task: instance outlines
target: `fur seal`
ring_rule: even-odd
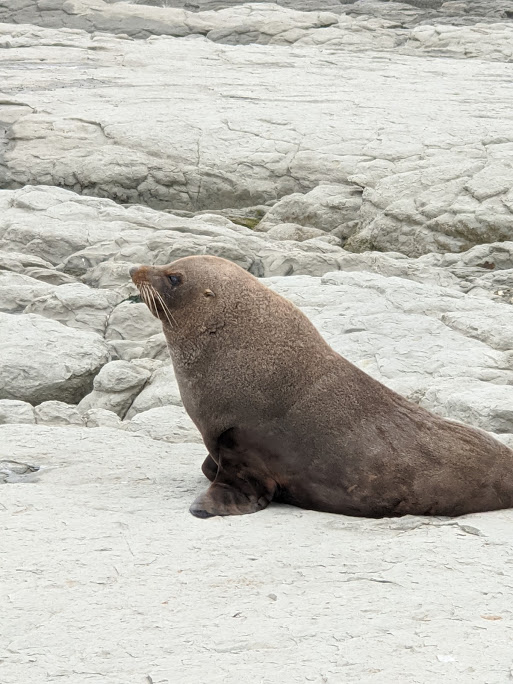
[[[129,271],[147,306],[162,322],[185,408],[201,433],[209,454],[201,469],[213,484],[193,502],[190,512],[197,517],[254,513],[264,508],[273,500],[305,508],[355,516],[382,517],[408,514],[455,516],[467,513],[513,507],[513,451],[482,431],[438,417],[382,385],[331,349],[308,319],[294,304],[270,290],[246,271],[231,262],[212,256],[185,257],[163,267],[140,266]]]

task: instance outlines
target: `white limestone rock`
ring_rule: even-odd
[[[118,360],[131,361],[147,355],[144,352],[144,341],[120,340],[109,340],[108,343],[111,350],[112,360]]]
[[[118,236],[125,230],[130,230],[133,226],[114,219],[108,223],[98,218],[98,211],[109,201],[90,198],[83,198],[73,201],[75,197],[65,190],[57,188],[35,188],[29,186],[13,192],[0,189],[0,249],[7,251],[18,251],[40,257],[54,265],[60,264],[65,258],[87,247]],[[69,275],[80,275],[80,271],[74,271]],[[42,195],[44,202],[38,202]],[[140,227],[141,235],[145,230]]]
[[[75,403],[91,390],[93,379],[100,369],[109,359],[109,350],[102,338],[95,333],[70,328],[59,323],[34,314],[14,315],[0,313],[0,376],[3,380],[0,384],[0,399],[14,399],[28,401],[33,404],[54,400]]]
[[[30,268],[51,269],[51,263],[32,255],[29,255],[17,252],[0,250],[0,271],[6,270],[26,274],[26,269]]]
[[[0,399],[0,425],[16,423],[29,424],[35,424],[35,420],[34,407],[28,402],[18,400]]]
[[[364,189],[360,229],[348,240],[347,247],[353,251],[372,249],[380,251],[397,251],[414,257],[433,252],[462,252],[478,244],[510,240],[513,228],[513,190],[513,149],[510,143],[505,144],[500,140],[476,146],[476,153],[462,162],[441,153],[430,158],[397,163],[393,173]],[[364,172],[352,178],[365,185],[367,181]],[[479,149],[485,150],[489,157],[483,159]]]
[[[121,421],[118,415],[114,412],[110,410],[102,408],[95,408],[85,411],[82,415],[84,425],[89,428],[117,428],[121,426]]]
[[[317,28],[338,23],[337,16],[331,13],[313,11],[303,12],[284,8],[271,4],[250,4],[239,7],[220,8],[216,11],[191,12],[167,6],[163,8],[127,3],[111,3],[100,0],[54,0],[50,3],[41,0],[4,9],[0,5],[0,18],[6,14],[11,21],[94,31],[101,31],[142,38],[154,35],[165,35],[181,37],[194,34],[207,35],[210,40],[237,44],[257,41],[266,44],[273,41],[288,42],[287,37],[291,30],[299,31],[301,35]],[[309,7],[311,11],[317,8]]]
[[[56,286],[64,285],[77,282],[75,278],[65,273],[58,271],[54,268],[42,268],[32,267],[25,269],[25,274],[40,281]]]
[[[146,385],[133,401],[126,415],[126,419],[131,419],[136,415],[154,408],[173,405],[178,406],[182,405],[180,394],[172,365],[170,364],[168,358],[168,363],[155,370]]]
[[[321,236],[326,236],[325,232],[317,228],[305,227],[295,223],[280,223],[273,226],[266,231],[266,237],[278,240],[290,240],[300,242]]]
[[[82,399],[78,406],[78,410],[83,414],[91,409],[106,409],[115,413],[123,419],[134,399],[151,376],[151,370],[132,362],[117,360],[105,365],[94,379],[93,391]]]
[[[39,297],[26,307],[25,313],[35,313],[60,322],[69,327],[93,331],[103,336],[105,334],[110,315],[116,305],[121,301],[122,297],[118,293],[107,290],[92,289],[80,282],[58,286],[49,294]]]
[[[33,255],[29,255],[13,251],[0,250],[0,272],[4,271],[18,273],[38,280],[53,286],[57,286],[76,281],[72,276],[56,270],[51,263]]]
[[[358,684],[371,663],[387,670],[370,679],[404,682],[406,673],[420,673],[422,684],[438,684],[445,679],[469,682],[506,681],[511,664],[511,630],[508,617],[511,578],[509,567],[513,511],[496,511],[447,521],[429,517],[375,520],[332,515],[273,504],[256,515],[195,521],[187,511],[193,499],[209,485],[199,468],[206,455],[203,444],[167,443],[120,429],[8,425],[0,427],[0,442],[6,454],[16,454],[16,461],[42,467],[35,484],[2,485],[2,548],[7,549],[0,566],[0,587],[14,599],[2,607],[3,632],[12,654],[3,662],[3,682],[45,681],[47,672],[74,683],[91,677],[91,653],[95,654],[102,684],[142,683],[148,672],[155,683],[180,670],[180,684],[214,682],[253,684],[255,671],[263,681],[277,682],[276,663],[287,663],[286,682],[329,679],[331,671],[344,684]],[[340,661],[338,634],[352,634],[350,662]],[[28,635],[37,652],[37,661],[22,654]],[[163,634],[173,633],[173,646],[163,648]],[[145,620],[151,605],[159,618]],[[312,617],[321,607],[322,611],[312,630]],[[369,644],[369,630],[380,635]],[[198,621],[202,622],[202,637],[198,639]],[[44,581],[44,599],[38,589]],[[496,671],[490,676],[491,658]]]
[[[37,424],[56,425],[74,425],[82,427],[84,423],[81,415],[75,406],[59,401],[46,401],[35,407],[34,411]]]
[[[333,185],[321,184],[306,194],[292,194],[282,198],[269,210],[256,229],[263,231],[282,223],[292,223],[311,228],[316,228],[324,232],[335,232],[337,237],[347,239],[357,228],[356,220],[358,216],[362,202],[362,190],[358,185],[340,184]]]
[[[35,87],[32,70],[17,70],[7,84],[6,97],[20,106],[0,105],[8,113],[7,152],[0,161],[3,188],[32,184],[59,185],[83,194],[106,196],[123,203],[143,203],[158,208],[193,211],[278,203],[301,202],[312,193],[321,195],[312,203],[316,216],[307,224],[325,230],[328,225],[357,252],[372,246],[415,256],[429,252],[460,251],[485,241],[506,239],[510,234],[511,133],[508,121],[511,84],[508,53],[499,62],[491,45],[511,43],[511,27],[496,25],[452,31],[436,27],[444,42],[441,53],[419,60],[424,48],[399,30],[368,19],[319,25],[318,12],[301,19],[317,25],[308,29],[294,29],[282,7],[237,8],[208,18],[169,11],[186,33],[232,32],[235,20],[249,26],[258,15],[261,27],[253,37],[242,27],[238,40],[277,42],[282,44],[231,46],[207,39],[181,40],[159,37],[143,42],[112,36],[0,25],[0,40],[12,46],[0,54],[1,59],[22,59],[30,48],[51,68],[39,70]],[[102,226],[96,221],[93,198],[87,198],[92,212],[83,231],[84,219],[64,200],[50,206],[48,196],[29,196],[10,206],[1,199],[0,248],[32,252],[55,264],[101,242],[116,242],[119,249],[133,226],[121,219]],[[68,67],[71,60],[86,82],[101,71],[104,86],[101,99],[91,89],[78,87]],[[67,11],[57,11],[61,22],[72,16],[91,27],[86,1],[66,4]],[[148,12],[149,7],[99,4],[119,22],[122,8],[141,27],[133,12]],[[483,59],[446,59],[455,44],[463,55],[484,40]],[[53,218],[52,235],[34,217],[13,221],[22,213],[45,213]],[[55,80],[71,95],[64,105],[54,99]],[[363,191],[363,199],[344,196],[346,188]],[[197,85],[186,99],[180,95],[191,81]],[[81,277],[79,260],[66,274]],[[283,26],[289,22],[290,29],[275,35],[273,24]],[[234,259],[238,248],[251,260],[247,247],[235,242]],[[331,197],[329,188],[338,188],[342,198]],[[30,108],[18,99],[21,91],[30,102]],[[119,79],[119,58],[124,61],[123,77]],[[96,267],[83,256],[85,270]],[[223,241],[223,256],[232,248]],[[141,238],[148,224],[139,223]],[[168,73],[177,75],[170,85]],[[390,78],[390,63],[396,78]]]
[[[91,32],[106,32],[141,38],[158,35],[185,36],[206,35],[209,40],[231,44],[268,43],[329,45],[330,49],[345,48],[360,49],[369,45],[409,53],[424,52],[455,57],[484,56],[489,59],[504,60],[511,52],[507,41],[509,25],[505,22],[511,17],[511,0],[474,0],[441,2],[437,0],[409,0],[405,2],[382,2],[378,0],[345,0],[341,3],[333,0],[280,0],[275,4],[257,2],[240,5],[236,0],[200,0],[193,6],[185,0],[150,0],[141,7],[139,3],[107,2],[100,0],[35,0],[29,3],[4,1],[0,6],[0,19],[7,22],[28,23],[59,28],[84,29]],[[481,31],[471,25],[486,20]],[[360,43],[356,40],[360,32]]]
[[[159,333],[154,335],[146,340],[141,356],[145,358],[153,358],[165,362],[169,362],[169,350],[164,333]]]
[[[173,231],[160,231],[157,236],[149,240],[139,239],[120,250],[118,255],[88,271],[88,284],[100,284],[105,287],[105,282],[113,283],[118,291],[126,286],[127,282],[126,278],[127,266],[140,263],[164,265],[182,257],[205,254],[222,257],[234,262],[258,277],[268,277],[278,275],[287,275],[291,273],[319,275],[338,268],[338,259],[342,254],[341,248],[324,242],[313,245],[307,241],[299,243],[287,241],[276,243],[260,235],[256,235],[247,229],[248,234],[233,230],[220,239],[213,240],[209,235],[183,235]],[[118,259],[122,264],[122,268],[117,263]]]
[[[420,257],[418,261],[427,264],[440,267],[446,267],[450,269],[475,268],[490,270],[507,270],[513,269],[513,241],[503,241],[486,244],[476,246],[471,249],[460,253],[430,254]]]
[[[341,271],[359,271],[375,273],[387,276],[395,276],[416,281],[423,284],[430,284],[459,289],[463,292],[470,292],[484,296],[493,297],[496,290],[513,287],[513,242],[502,242],[489,244],[479,245],[465,252],[440,254],[432,253],[416,258],[409,258],[399,252],[370,252],[356,253],[346,252],[338,259]]]
[[[117,261],[112,261],[110,250],[109,253],[102,255],[106,260],[84,272],[82,278],[83,282],[93,288],[113,290],[121,294],[123,298],[128,300],[139,294],[133,282],[127,277],[130,267],[134,265],[133,263]]]
[[[179,258],[193,255],[208,254],[226,258],[258,276],[263,270],[261,260],[256,252],[265,248],[268,243],[254,236],[252,231],[243,228],[232,230],[226,227],[216,228],[215,235],[202,220],[196,233],[186,231],[170,230],[161,230],[147,239],[136,234],[131,241],[118,250],[114,259],[131,264],[146,263],[152,263],[158,265],[164,265]]]
[[[339,260],[341,271],[356,271],[374,273],[389,277],[399,277],[425,284],[461,289],[462,283],[459,277],[448,269],[430,265],[422,262],[422,258],[416,259],[411,259],[397,252],[382,253],[378,252],[370,252],[356,253],[346,252]]]
[[[0,311],[7,313],[17,313],[23,311],[26,306],[31,304],[36,299],[45,295],[51,294],[55,289],[52,285],[46,284],[27,275],[13,272],[0,270]]]
[[[116,306],[112,312],[109,319],[105,334],[106,339],[110,341],[122,340],[139,341],[146,340],[162,331],[162,325],[160,321],[153,316],[147,306],[143,303],[135,303],[128,301],[124,301]]]
[[[496,433],[513,433],[513,406],[511,402],[512,390],[510,385],[505,385],[482,382],[465,382],[463,378],[457,388],[453,382],[436,382],[425,393],[419,401],[420,405],[432,411],[478,428],[489,430]]]
[[[163,363],[159,360],[150,358],[139,358],[134,360],[132,364],[137,367],[148,371],[151,373],[153,373],[157,370],[162,367]]]
[[[444,313],[441,318],[442,322],[454,330],[459,330],[468,337],[481,340],[494,349],[505,351],[513,351],[513,307],[494,308],[488,312],[486,316],[477,316],[471,311]]]
[[[153,439],[173,443],[189,443],[191,442],[202,443],[201,435],[191,420],[183,407],[174,405],[156,407],[139,413],[129,420],[124,421],[121,426],[125,430],[142,434]]]

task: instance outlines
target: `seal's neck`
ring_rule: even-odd
[[[174,366],[190,371],[195,368],[199,373],[207,370],[212,357],[219,346],[219,337],[222,333],[223,326],[221,320],[216,324],[196,326],[192,332],[184,328],[176,327],[170,328],[169,324],[163,324],[163,329],[172,361]]]

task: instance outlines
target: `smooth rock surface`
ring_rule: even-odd
[[[93,290],[80,282],[58,286],[49,294],[38,297],[26,307],[25,313],[35,313],[60,322],[69,327],[93,331],[101,335],[105,334],[110,315],[116,305],[120,302],[122,297],[115,292],[104,290]]]
[[[208,483],[199,469],[206,453],[201,445],[169,444],[119,430],[22,425],[0,427],[0,444],[20,462],[36,462],[42,469],[35,482],[2,485],[2,544],[0,548],[0,584],[7,596],[17,596],[3,605],[2,677],[5,682],[37,682],[67,679],[75,684],[118,684],[122,682],[164,682],[177,671],[182,684],[254,682],[255,671],[263,682],[294,684],[312,682],[460,682],[501,684],[509,679],[512,605],[508,602],[510,580],[512,511],[473,515],[455,520],[416,518],[369,520],[305,511],[276,504],[255,515],[197,521],[187,512],[191,501]],[[288,663],[278,676],[277,663]]]
[[[0,424],[9,424],[13,423],[32,424],[36,423],[34,411],[34,407],[28,402],[18,400],[0,399]]]
[[[122,360],[115,360],[105,365],[94,379],[93,389],[91,393],[84,397],[77,407],[82,414],[92,409],[105,409],[116,413],[119,417],[123,418],[137,395],[151,376],[151,371],[134,363],[127,362]]]
[[[333,232],[339,237],[346,239],[358,228],[355,218],[359,213],[362,202],[362,189],[356,185],[332,185],[322,184],[305,194],[293,194],[280,199],[266,214],[257,227],[258,230],[267,230],[271,227],[283,223],[294,223],[305,227],[316,228],[325,232]]]
[[[34,412],[37,423],[47,425],[76,425],[82,427],[84,423],[81,415],[75,406],[59,401],[46,401],[35,407]]]
[[[498,385],[491,383],[478,383],[462,380],[459,386],[455,387],[454,383],[441,381],[430,387],[422,398],[420,404],[433,411],[447,415],[456,420],[498,433],[513,433],[513,406],[511,402],[511,385]]]
[[[162,328],[161,324],[151,313],[146,305],[142,303],[136,303],[125,301],[116,306],[109,318],[105,333],[106,339],[111,341],[124,340],[144,340],[161,332]]]
[[[47,284],[23,274],[6,271],[0,271],[0,311],[7,313],[19,313],[36,298],[52,293],[54,289],[51,285]]]
[[[304,17],[275,5],[254,5],[198,14],[119,3],[67,1],[65,10],[55,1],[60,24],[75,16],[86,30],[95,30],[86,13],[100,8],[122,32],[122,14],[144,30],[152,10],[170,18],[179,35],[194,34],[194,39],[157,36],[146,41],[75,31],[0,24],[0,69],[8,73],[0,118],[6,121],[4,151],[0,159],[0,178],[5,188],[41,183],[126,202],[178,210],[224,209],[294,201],[286,197],[345,188],[334,206],[326,210],[325,197],[314,201],[314,228],[319,220],[342,226],[339,237],[348,238],[351,250],[397,250],[411,256],[468,249],[472,245],[511,238],[512,141],[510,115],[513,88],[508,65],[513,56],[513,26],[508,23],[466,27],[424,26],[405,31],[377,20],[308,13]],[[40,196],[31,198],[29,204],[54,214],[60,238],[48,248],[34,246],[41,238],[37,224],[0,229],[0,249],[7,238],[12,249],[33,251],[53,263],[89,246],[99,234],[93,222],[85,232],[70,214],[64,222],[63,208],[46,207]],[[20,68],[20,60],[30,57],[40,60],[36,85],[32,70]],[[117,239],[127,228],[121,223],[111,226],[111,239]],[[219,41],[273,44],[227,45]],[[56,97],[55,82],[66,95]],[[311,27],[297,25],[304,19]]]
[[[126,419],[131,419],[136,415],[143,412],[147,412],[151,409],[164,406],[181,406],[182,403],[173,368],[170,363],[169,352],[167,352],[167,364],[155,370],[151,377],[142,390],[133,401],[126,415]]]
[[[109,340],[108,342],[111,350],[112,360],[117,360],[130,361],[146,356],[144,350],[143,341],[121,340]]]
[[[15,399],[37,404],[44,401],[55,400],[76,404],[92,387],[94,378],[100,369],[109,359],[108,347],[100,336],[94,333],[69,328],[57,322],[33,314],[15,315],[0,313],[0,376],[3,380],[0,384],[0,399]]]
[[[0,271],[9,271],[21,273],[26,273],[26,269],[31,268],[36,268],[47,269],[52,267],[51,263],[32,255],[29,255],[12,251],[8,251],[0,250]]]
[[[169,361],[169,351],[166,339],[163,333],[161,332],[147,339],[142,353],[142,357],[147,358],[151,358],[163,361]]]
[[[156,440],[174,443],[189,443],[198,442],[203,444],[200,434],[195,426],[182,406],[169,406],[169,405],[150,409],[135,415],[132,419],[124,421],[120,427],[131,432],[136,432]]]
[[[292,223],[278,223],[266,231],[266,237],[278,240],[292,240],[300,242],[314,238],[321,237],[327,235],[322,230],[310,227],[304,227],[298,224]]]
[[[84,412],[82,416],[84,425],[89,428],[117,428],[121,426],[121,421],[118,415],[111,410],[100,408],[93,408]]]

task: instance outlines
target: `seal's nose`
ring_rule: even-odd
[[[132,278],[134,276],[137,271],[139,267],[138,266],[134,266],[129,269],[129,274]]]

